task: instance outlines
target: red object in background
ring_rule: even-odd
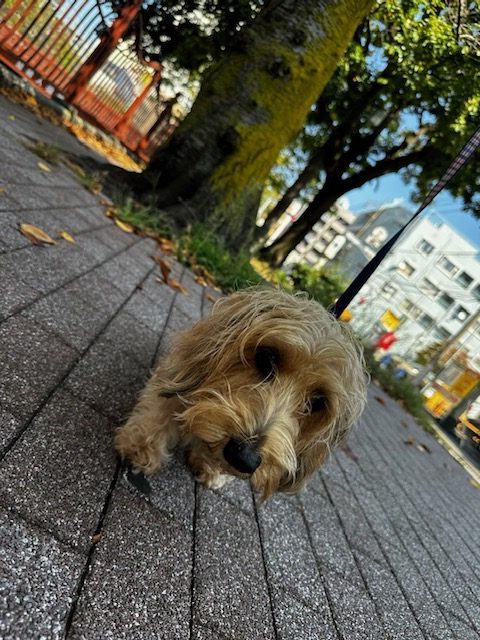
[[[378,340],[375,344],[375,347],[380,349],[385,350],[389,349],[397,340],[397,338],[393,332],[389,331],[383,334]]]

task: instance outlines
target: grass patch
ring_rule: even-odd
[[[201,265],[209,272],[219,287],[227,291],[232,291],[256,284],[265,283],[265,279],[255,271],[250,262],[250,256],[245,250],[235,254],[226,248],[222,239],[202,225],[196,224],[191,228],[190,232],[184,234],[178,238],[177,256],[181,261],[195,269],[195,265]]]
[[[115,214],[117,218],[132,225],[137,229],[141,231],[148,232],[148,235],[157,235],[171,237],[172,233],[167,221],[167,215],[161,211],[148,206],[142,205],[129,196],[117,196],[113,195],[113,200],[115,207]]]
[[[394,373],[394,367],[390,365],[383,367],[374,359],[373,350],[369,347],[365,347],[365,358],[367,366],[372,378],[377,381],[387,394],[394,399],[401,401],[405,409],[415,418],[422,428],[433,435],[436,433],[432,425],[432,419],[424,407],[423,402],[423,397],[418,388],[408,378],[400,379],[395,378]]]
[[[38,141],[32,145],[26,145],[28,149],[35,153],[39,157],[44,160],[54,165],[58,164],[62,158],[62,153],[60,149],[54,145],[42,141]]]

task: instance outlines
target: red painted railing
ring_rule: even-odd
[[[126,1],[117,12],[110,3],[91,0],[7,0],[0,4],[0,61],[31,82],[37,90],[49,97],[56,96],[67,100],[88,120],[105,131],[114,134],[128,148],[144,159],[171,133],[175,125],[170,116],[170,106],[162,104],[158,97],[158,85],[161,78],[161,64],[147,61],[137,54],[133,41],[122,39],[138,16],[141,0]]]

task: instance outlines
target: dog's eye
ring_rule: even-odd
[[[279,359],[278,351],[270,347],[265,347],[259,346],[255,353],[255,365],[259,373],[262,375],[263,379],[269,380],[273,378],[277,371]]]
[[[317,394],[312,396],[310,400],[310,409],[312,413],[325,410],[327,407],[327,397],[321,394]]]

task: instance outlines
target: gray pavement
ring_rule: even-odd
[[[0,638],[5,639],[184,639],[207,640],[308,639],[471,640],[480,638],[480,491],[472,486],[465,471],[394,402],[375,386],[370,388],[368,409],[345,449],[339,451],[299,497],[277,496],[261,505],[247,483],[239,480],[215,493],[195,484],[180,453],[152,481],[152,492],[148,500],[128,484],[111,449],[112,430],[125,418],[157,357],[167,348],[172,332],[188,326],[208,311],[211,301],[189,272],[177,264],[174,272],[188,290],[188,296],[157,283],[158,268],[151,258],[157,251],[153,241],[121,232],[104,214],[98,199],[80,186],[68,170],[58,165],[48,174],[37,168],[38,158],[21,145],[25,138],[54,136],[57,145],[78,145],[63,132],[0,98],[0,205]],[[30,222],[55,235],[60,228],[71,232],[78,242],[47,247],[33,246],[16,228],[19,222]],[[430,451],[404,443],[410,435]]]

